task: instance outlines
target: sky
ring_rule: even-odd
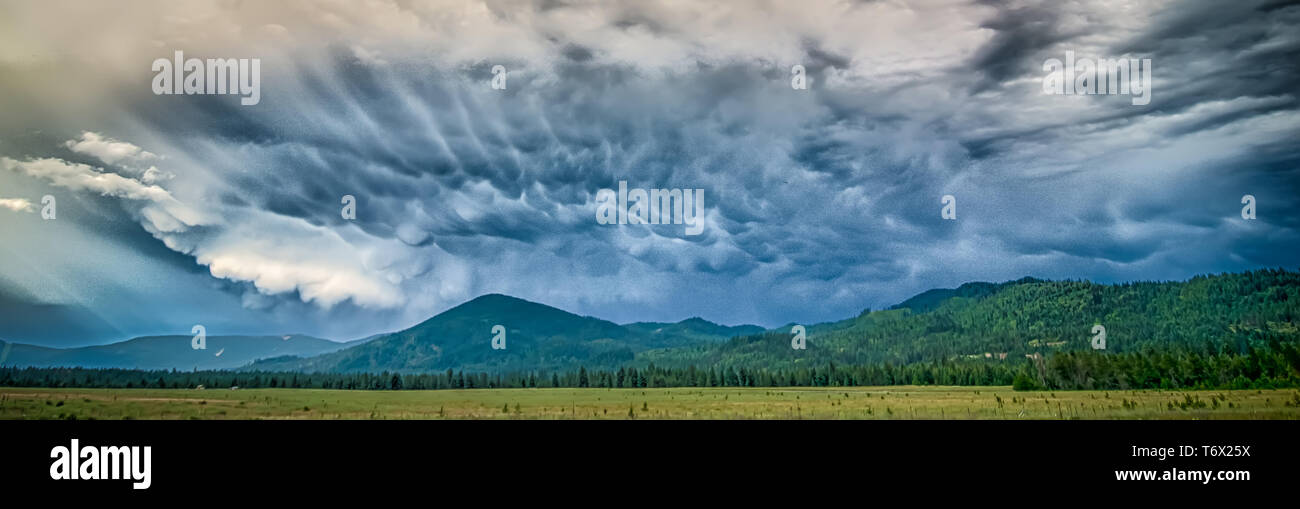
[[[199,323],[211,334],[300,333],[345,340],[402,329],[484,293],[502,293],[613,321],[675,321],[696,316],[727,324],[817,323],[887,307],[928,289],[1026,277],[1098,281],[1181,280],[1200,274],[1296,266],[1300,227],[1300,2],[1191,0],[1167,2],[716,0],[664,1],[220,1],[3,2],[0,10],[0,339],[60,347],[107,343],[145,334],[186,334]],[[178,51],[188,58],[259,59],[259,102],[244,106],[237,95],[155,95],[153,62]],[[622,182],[631,188],[704,190],[702,232],[688,236],[681,225],[600,224],[597,194]],[[1150,60],[1150,102],[1139,105],[1128,95],[1048,94],[1045,63],[1078,57]],[[355,198],[355,220],[343,217],[343,196]],[[1244,195],[1254,196],[1255,218],[1243,218]],[[944,195],[955,201],[955,219],[943,218]],[[803,66],[806,88],[792,87],[795,66]],[[43,218],[46,195],[55,198],[55,218]],[[492,87],[497,65],[504,69],[504,89]]]

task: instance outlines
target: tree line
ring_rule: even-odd
[[[1127,353],[1153,350],[1175,352],[1205,344],[1228,345],[1237,353],[1275,341],[1287,344],[1300,343],[1300,273],[1281,269],[1267,269],[1235,274],[1198,276],[1184,282],[1140,282],[1106,285],[1083,281],[1045,281],[1029,279],[1000,284],[969,284],[932,300],[919,297],[895,309],[866,311],[853,319],[807,326],[807,349],[795,352],[790,347],[791,333],[789,327],[709,345],[638,352],[636,360],[670,366],[707,365],[788,368],[801,363],[858,365],[890,362],[899,365],[957,357],[1007,354],[1008,359],[1037,354],[1047,356],[1070,351],[1090,351],[1093,325],[1105,326],[1108,353]]]
[[[737,367],[622,367],[616,370],[579,368],[571,371],[492,373],[449,370],[436,373],[317,373],[207,370],[201,371],[65,368],[0,368],[0,386],[21,387],[138,388],[302,388],[359,390],[423,390],[501,388],[646,388],[669,387],[834,387],[908,385],[1013,386],[1018,390],[1127,389],[1255,389],[1300,387],[1300,346],[1275,342],[1263,347],[1237,350],[1225,345],[1194,350],[1163,351],[1151,349],[1135,352],[1076,351],[1015,360],[957,359],[896,365],[892,363],[838,365],[832,362],[821,366],[773,369]]]

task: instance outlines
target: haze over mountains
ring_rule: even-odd
[[[1245,351],[1272,341],[1300,341],[1296,320],[1300,315],[1300,272],[1262,269],[1247,273],[1200,276],[1184,282],[1143,282],[1109,285],[1078,281],[1046,281],[1030,278],[1002,283],[968,283],[957,288],[926,291],[886,310],[865,311],[856,317],[834,322],[807,325],[807,350],[792,350],[789,326],[768,330],[754,325],[724,326],[696,317],[675,323],[639,322],[623,325],[496,293],[478,297],[405,330],[344,343],[303,336],[210,336],[207,350],[191,350],[189,336],[146,337],[109,345],[70,349],[55,349],[8,343],[0,353],[0,365],[108,367],[155,369],[243,369],[316,372],[427,372],[453,370],[507,372],[616,368],[624,365],[765,367],[776,368],[837,364],[941,362],[980,359],[1011,362],[1032,355],[1091,348],[1093,325],[1103,325],[1107,332],[1107,351],[1199,349]],[[504,327],[505,349],[493,349],[493,327]]]
[[[240,367],[260,358],[284,355],[312,356],[350,347],[369,340],[374,337],[348,342],[339,342],[302,335],[285,335],[281,336],[207,336],[205,349],[194,349],[191,344],[192,336],[148,336],[106,345],[60,349],[0,341],[0,365],[8,366],[161,369],[227,369]]]
[[[207,336],[207,349],[197,351],[191,347],[191,336],[148,336],[105,345],[63,349],[0,341],[0,366],[160,369],[229,369],[243,367],[262,358],[256,369],[334,370],[363,371],[369,369],[415,370],[461,368],[550,369],[583,362],[606,364],[630,361],[635,353],[649,349],[698,345],[721,341],[733,336],[764,332],[763,328],[755,325],[725,326],[695,317],[675,323],[643,322],[621,325],[600,319],[579,316],[553,307],[493,293],[476,298],[404,331],[391,334],[379,334],[347,343],[300,335],[270,336]],[[488,356],[493,324],[506,326],[507,350]],[[351,348],[382,338],[383,345],[362,349]]]

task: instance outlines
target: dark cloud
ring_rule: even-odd
[[[959,14],[974,34],[958,33],[909,59],[840,37],[844,27],[790,34],[797,22],[763,18],[761,8],[734,22],[757,34],[753,48],[711,47],[694,14],[638,3],[537,2],[534,19],[494,2],[487,29],[518,28],[506,50],[444,61],[376,36],[381,61],[359,57],[352,44],[303,45],[266,58],[262,105],[248,109],[227,97],[156,97],[131,88],[121,93],[134,143],[169,157],[165,165],[179,175],[167,188],[220,220],[185,233],[193,252],[177,253],[140,229],[130,207],[112,207],[100,230],[157,262],[199,276],[213,268],[195,263],[201,252],[215,252],[240,270],[207,278],[249,310],[235,319],[245,326],[300,325],[294,332],[321,334],[331,323],[360,322],[340,335],[399,328],[480,293],[505,292],[620,321],[677,319],[696,315],[731,323],[829,320],[892,304],[932,287],[1033,276],[1108,280],[1161,279],[1287,263],[1297,243],[1297,89],[1300,10],[1292,4],[1185,2],[1130,15],[1078,4],[980,2],[930,13],[938,25]],[[1150,106],[1136,107],[1125,97],[1060,97],[1041,94],[1042,62],[1069,50],[1100,56],[1152,58],[1157,79]],[[595,194],[622,181],[631,187],[705,189],[707,227],[700,236],[685,236],[681,225],[611,226],[595,222]],[[117,126],[66,126],[68,133],[25,138],[0,156],[48,156],[94,163],[57,146],[82,130]],[[358,287],[329,294],[343,299],[329,307],[312,300],[311,279],[341,271]],[[546,21],[578,12],[604,21],[597,35],[566,32]],[[789,67],[804,64],[813,78],[810,90],[791,90]],[[1241,221],[1239,197],[1249,193],[1259,198],[1259,220]],[[318,269],[281,288],[276,277],[298,265]],[[958,221],[942,220],[940,196],[957,197]],[[494,64],[509,69],[507,90],[489,88]],[[342,195],[357,198],[357,220],[340,217]],[[859,7],[888,11],[888,2]],[[671,54],[668,64],[644,61]]]
[[[1049,3],[1039,4],[991,0],[980,2],[995,8],[996,14],[982,23],[983,27],[994,31],[993,37],[976,51],[972,61],[973,68],[984,80],[975,84],[975,90],[982,90],[1030,72],[1036,72],[1042,59],[1036,58],[1044,49],[1078,34],[1078,30],[1060,26],[1058,7]]]

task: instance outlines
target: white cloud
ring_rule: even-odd
[[[410,274],[410,268],[388,263],[383,267],[371,267],[366,255],[375,249],[363,245],[371,238],[363,236],[349,240],[331,229],[267,212],[183,203],[164,187],[153,183],[162,172],[153,166],[138,179],[55,158],[44,158],[22,161],[0,156],[0,168],[47,181],[54,186],[80,192],[89,192],[124,200],[124,204],[134,205],[142,226],[172,250],[193,256],[199,264],[207,266],[214,277],[251,283],[263,294],[297,293],[303,301],[328,309],[348,299],[360,307],[389,309],[402,306],[407,300],[398,284]],[[112,141],[115,148],[102,150],[105,137],[87,131],[80,142],[68,141],[69,147],[106,154],[102,159],[119,161],[145,154],[157,157],[129,143]],[[18,211],[32,207],[26,200],[0,200],[0,206]],[[400,242],[390,241],[385,250],[401,249]]]
[[[276,231],[269,231],[266,223],[238,225],[200,243],[193,253],[198,263],[207,266],[214,277],[250,282],[261,292],[268,294],[282,294],[296,291],[303,301],[330,308],[350,298],[357,306],[369,308],[396,308],[406,303],[401,288],[391,283],[383,271],[371,270],[364,265],[360,249],[350,244],[332,231],[280,218],[284,223]],[[263,219],[269,223],[278,219],[268,214]]]
[[[145,203],[142,213],[154,229],[160,231],[182,231],[188,228],[209,223],[213,220],[201,212],[181,203],[162,187],[143,183],[138,180],[113,173],[108,173],[84,164],[72,163],[56,158],[45,158],[19,161],[6,157],[0,157],[0,168],[45,180],[55,186],[77,191],[83,191]]]
[[[161,187],[146,185],[136,180],[113,173],[106,173],[84,164],[72,163],[56,158],[44,158],[19,161],[6,157],[0,157],[0,168],[23,173],[29,176],[46,179],[55,186],[67,188],[76,191],[92,191],[103,195],[136,200],[163,202],[171,199],[170,194]]]
[[[33,204],[28,200],[20,198],[0,198],[0,209],[5,209],[16,212],[33,212],[34,210]]]
[[[94,156],[107,164],[134,163],[158,159],[158,156],[130,143],[123,142],[104,137],[97,133],[87,131],[82,133],[80,140],[69,140],[64,144],[70,149],[75,152]]]

